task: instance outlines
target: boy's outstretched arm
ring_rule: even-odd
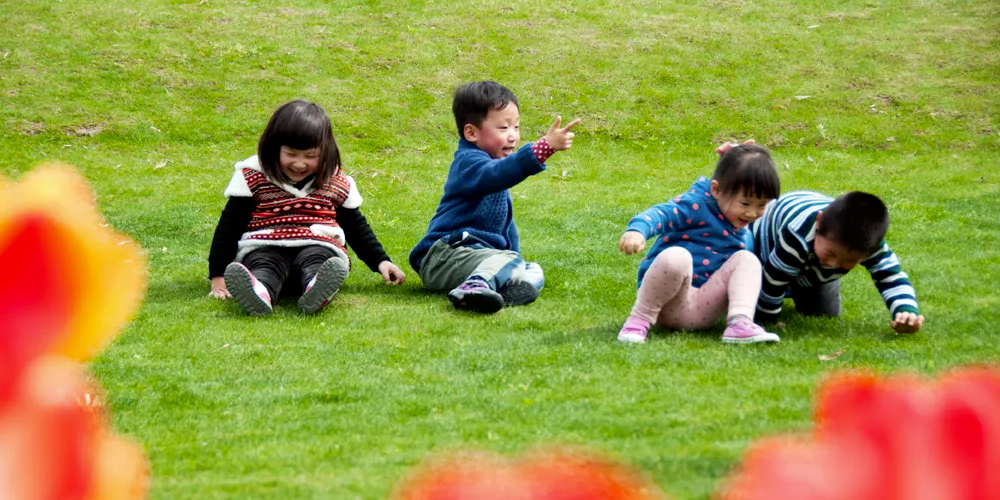
[[[891,315],[890,328],[899,333],[915,333],[921,329],[924,319],[919,313],[919,309],[914,289],[907,274],[902,270],[898,258],[884,241],[882,246],[873,254],[861,263],[868,270]]]
[[[809,255],[808,243],[788,227],[783,227],[780,231],[774,248],[768,256],[767,262],[762,267],[762,284],[755,319],[759,323],[770,323],[776,321],[782,311],[782,305],[789,283],[800,274]]]
[[[556,121],[545,135],[534,143],[527,144],[511,155],[502,159],[493,159],[481,151],[466,154],[460,162],[453,166],[453,172],[449,174],[444,190],[447,197],[451,193],[463,197],[479,197],[512,188],[530,176],[541,172],[545,167],[544,162],[557,151],[571,149],[574,135],[571,131],[582,119],[576,119],[566,126],[561,128],[561,117],[557,117]]]

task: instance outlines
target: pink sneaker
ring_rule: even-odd
[[[650,327],[650,322],[635,316],[629,316],[617,336],[618,341],[633,343],[645,343],[647,338],[648,331]]]
[[[349,272],[349,263],[340,257],[334,255],[321,264],[317,272],[310,281],[298,301],[298,307],[304,314],[314,314],[329,304],[339,291]]]
[[[770,342],[780,342],[779,336],[773,333],[766,332],[763,328],[746,318],[742,317],[729,323],[726,328],[722,336],[722,342],[727,343],[747,343]]]
[[[240,263],[234,262],[228,265],[225,271],[224,276],[226,287],[242,308],[251,316],[259,316],[270,315],[272,311],[271,298],[265,286],[257,280],[247,268]]]

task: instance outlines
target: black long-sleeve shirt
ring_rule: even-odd
[[[227,203],[221,214],[212,242],[208,259],[209,263],[209,278],[223,276],[226,266],[235,259],[240,238],[246,230],[258,203],[251,197],[234,197],[229,198]],[[344,232],[347,243],[364,263],[374,272],[378,272],[378,265],[383,261],[391,261],[359,208],[351,209],[340,206],[336,210],[336,221]]]

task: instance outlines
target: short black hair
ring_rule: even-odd
[[[889,226],[889,214],[886,205],[875,195],[858,191],[854,191],[839,196],[824,209],[817,230],[817,234],[843,245],[852,251],[857,251],[869,255],[879,248]]]
[[[748,197],[757,197],[765,199],[774,199],[780,196],[780,181],[776,167],[767,149],[755,144],[741,144],[733,147],[720,158],[713,177],[718,183],[720,192],[727,196],[742,194]]]
[[[455,91],[452,109],[455,118],[459,136],[464,138],[464,128],[466,124],[472,124],[476,127],[480,127],[490,111],[503,109],[512,103],[519,107],[516,96],[510,90],[494,81],[481,81],[464,84]]]
[[[341,167],[341,161],[339,149],[332,133],[332,125],[328,116],[319,105],[305,100],[293,100],[282,105],[273,113],[258,142],[257,152],[259,161],[265,175],[272,180],[287,183],[292,183],[280,169],[280,151],[282,146],[300,150],[318,148],[320,161],[314,185],[320,186],[326,183],[334,175],[339,174]]]

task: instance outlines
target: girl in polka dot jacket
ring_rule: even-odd
[[[780,180],[768,150],[750,142],[741,145],[727,143],[716,150],[721,156],[711,180],[701,177],[684,193],[667,202],[650,208],[631,219],[619,243],[620,250],[627,254],[641,253],[650,237],[656,241],[639,267],[637,298],[630,315],[618,335],[619,341],[644,343],[652,323],[662,327],[690,330],[708,328],[725,313],[728,321],[721,340],[730,343],[774,342],[780,339],[752,322],[761,286],[761,264],[752,251],[753,239],[747,226],[762,215],[768,202],[780,195]]]
[[[274,112],[258,143],[257,154],[235,165],[235,172],[225,192],[228,202],[221,215],[212,243],[209,258],[211,296],[219,299],[234,298],[249,315],[270,315],[274,302],[284,290],[286,295],[298,295],[298,307],[303,313],[313,314],[328,305],[349,273],[350,261],[345,247],[349,244],[370,269],[381,274],[387,284],[401,284],[406,276],[389,258],[360,210],[362,198],[353,179],[342,172],[339,150],[332,133],[331,121],[319,105],[298,99],[285,104]]]

